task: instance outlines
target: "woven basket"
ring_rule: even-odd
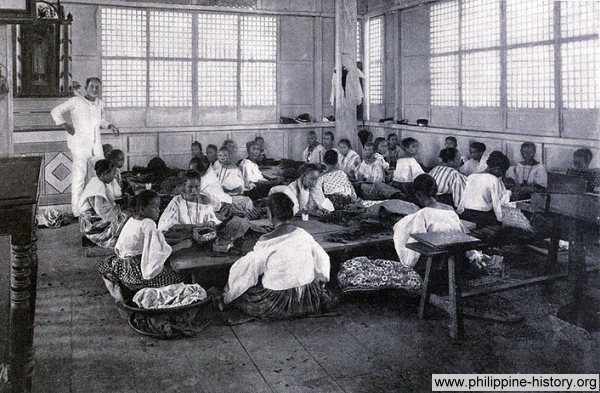
[[[501,206],[502,210],[502,223],[504,226],[516,228],[529,232],[533,232],[534,230],[532,225],[528,218],[524,215],[522,211],[515,206],[506,204]]]
[[[200,227],[195,227],[192,232],[192,238],[195,243],[200,244],[204,244],[209,243],[215,240],[217,236],[216,230],[212,228]]]

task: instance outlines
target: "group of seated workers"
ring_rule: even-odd
[[[321,309],[329,297],[324,285],[330,278],[330,258],[311,235],[291,222],[293,215],[304,213],[320,216],[371,199],[403,199],[413,202],[422,209],[399,220],[393,227],[393,240],[399,263],[412,269],[420,255],[406,248],[411,234],[432,231],[466,231],[459,218],[483,225],[498,225],[502,220],[502,205],[510,200],[511,191],[506,186],[523,193],[543,189],[546,185],[546,170],[535,158],[535,145],[527,142],[521,146],[523,161],[511,167],[508,159],[500,150],[485,154],[485,145],[475,142],[470,145],[471,158],[465,161],[456,147],[456,138],[449,137],[439,155],[441,162],[427,173],[417,160],[419,141],[405,137],[398,146],[396,134],[365,143],[362,161],[347,139],[341,139],[335,149],[333,132],[325,132],[323,146],[316,141],[316,134],[310,131],[299,178],[286,185],[263,176],[258,163],[265,160],[264,141],[260,137],[246,145],[247,157],[235,163],[236,146],[232,140],[226,140],[221,148],[209,144],[204,155],[200,144],[194,141],[189,168],[175,194],[161,214],[159,194],[151,190],[143,190],[136,195],[132,210],[118,203],[125,193],[119,170],[123,165],[123,151],[114,150],[94,165],[96,174],[86,186],[81,201],[80,229],[89,240],[100,246],[114,249],[115,254],[101,262],[99,268],[109,288],[116,281],[132,287],[159,287],[180,282],[184,279],[168,265],[172,252],[191,246],[191,232],[194,227],[218,228],[229,218],[223,211],[249,212],[259,200],[265,201],[274,229],[260,238],[251,252],[239,259],[231,268],[222,299],[227,304],[232,303],[250,315],[261,317],[284,317],[307,314]],[[589,149],[579,149],[573,155],[575,170],[588,168],[592,157]]]

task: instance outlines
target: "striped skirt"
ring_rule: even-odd
[[[297,317],[316,313],[321,311],[323,305],[329,298],[328,291],[323,288],[316,280],[304,286],[283,290],[273,290],[265,288],[260,283],[249,289],[232,303],[238,308],[247,314],[255,317],[262,318],[280,319]]]
[[[114,221],[110,221],[104,220],[92,210],[88,210],[81,213],[79,218],[80,232],[92,242],[100,247],[107,248],[113,248],[115,245],[121,230],[129,217],[128,214],[121,212]]]

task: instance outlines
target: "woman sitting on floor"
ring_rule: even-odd
[[[230,160],[230,150],[222,146],[218,153],[218,161],[214,164],[212,168],[214,171],[225,192],[230,195],[239,195],[242,193],[244,186],[244,181],[240,169]]]
[[[274,230],[260,238],[255,245],[253,251],[236,261],[230,269],[228,282],[224,292],[224,302],[228,304],[233,302],[235,306],[251,316],[262,318],[286,318],[300,316],[319,312],[328,297],[324,284],[329,281],[330,269],[329,256],[310,234],[290,223],[293,213],[293,202],[284,193],[275,193],[269,197],[268,204],[272,219]]]
[[[488,169],[483,173],[474,173],[468,177],[461,201],[457,209],[462,219],[476,223],[480,226],[491,225],[499,225],[502,220],[502,204],[509,203],[511,192],[506,190],[505,186],[501,179],[506,172],[509,166],[509,160],[504,154],[498,151],[494,151],[489,156],[486,163]]]
[[[325,172],[318,178],[315,187],[323,192],[324,195],[333,202],[335,208],[340,209],[351,203],[354,203],[359,201],[353,186],[345,172],[340,170],[338,164],[338,153],[333,150],[328,150],[324,156],[324,161],[326,168]]]
[[[196,226],[205,226],[214,227],[222,222],[216,216],[213,207],[210,203],[210,199],[205,195],[201,193],[201,176],[195,171],[191,170],[185,173],[186,180],[184,193],[173,198],[167,206],[162,214],[158,223],[158,229],[164,233],[170,230],[188,232],[191,239],[191,229]]]
[[[99,263],[99,270],[111,295],[115,296],[115,283],[121,283],[131,289],[138,289],[142,287],[161,287],[182,282],[182,278],[168,265],[167,260],[173,250],[167,243],[163,234],[157,227],[155,222],[159,215],[160,198],[156,192],[149,190],[143,190],[136,198],[135,213],[124,226],[115,247],[115,255],[107,258]]]
[[[441,164],[433,168],[429,173],[436,181],[438,189],[438,193],[437,197],[438,201],[457,207],[460,202],[464,188],[465,189],[467,178],[457,170],[461,166],[462,160],[458,151],[456,148],[446,148],[441,150],[439,156],[441,160]]]
[[[535,160],[536,148],[532,142],[525,142],[521,145],[520,152],[524,160],[520,162],[515,166],[511,166],[506,173],[507,186],[511,187],[512,195],[512,199],[517,200],[522,200],[531,198],[531,192],[542,192],[546,189],[547,183],[547,174],[545,166],[541,163]]]
[[[240,162],[239,167],[241,171],[244,184],[244,190],[246,195],[255,200],[261,198],[266,197],[270,188],[275,184],[265,177],[264,177],[257,163],[260,156],[260,146],[254,141],[249,141],[246,145],[248,157]]]
[[[380,160],[375,157],[375,143],[367,142],[364,146],[364,160],[361,162],[356,171],[356,180],[363,183],[360,186],[361,195],[364,200],[382,200],[389,199],[401,194],[399,190],[386,184],[385,182],[386,176],[386,172]]]
[[[84,190],[81,197],[79,209],[82,212],[79,218],[80,230],[84,237],[93,243],[101,247],[108,248],[114,247],[118,237],[121,228],[131,213],[121,210],[120,206],[116,204],[111,183],[113,182],[115,174],[115,168],[109,160],[101,159],[96,162],[94,166],[96,176],[91,178]]]
[[[299,210],[307,212],[311,214],[320,216],[328,212],[334,211],[334,206],[332,202],[323,195],[323,190],[317,187],[317,181],[320,175],[319,166],[315,164],[306,163],[300,169],[302,174],[300,178],[289,184],[289,188],[294,196],[295,196],[298,203]]]
[[[394,225],[394,236],[393,234],[394,245],[400,261],[405,266],[410,267],[414,267],[421,254],[406,248],[406,243],[417,242],[409,236],[412,234],[441,231],[456,231],[467,232],[453,208],[436,200],[437,190],[436,180],[428,174],[422,174],[417,177],[413,183],[415,194],[415,198],[422,209],[415,213],[404,217]]]
[[[361,161],[359,154],[351,148],[351,144],[349,140],[344,138],[338,142],[338,146],[340,162],[340,169],[343,170],[350,179],[355,179],[355,173],[358,166],[360,165]]]

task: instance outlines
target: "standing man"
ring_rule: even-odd
[[[100,136],[100,128],[112,129],[115,136],[119,135],[119,129],[106,121],[104,117],[104,102],[99,98],[101,94],[101,80],[96,77],[86,79],[85,96],[78,95],[52,109],[51,115],[55,123],[63,127],[67,132],[67,145],[72,154],[73,163],[72,167],[71,202],[73,214],[77,217],[79,216],[79,200],[84,188],[89,160],[94,164],[97,160],[105,158],[103,152]],[[65,113],[70,113],[72,124],[67,123],[63,117]]]

